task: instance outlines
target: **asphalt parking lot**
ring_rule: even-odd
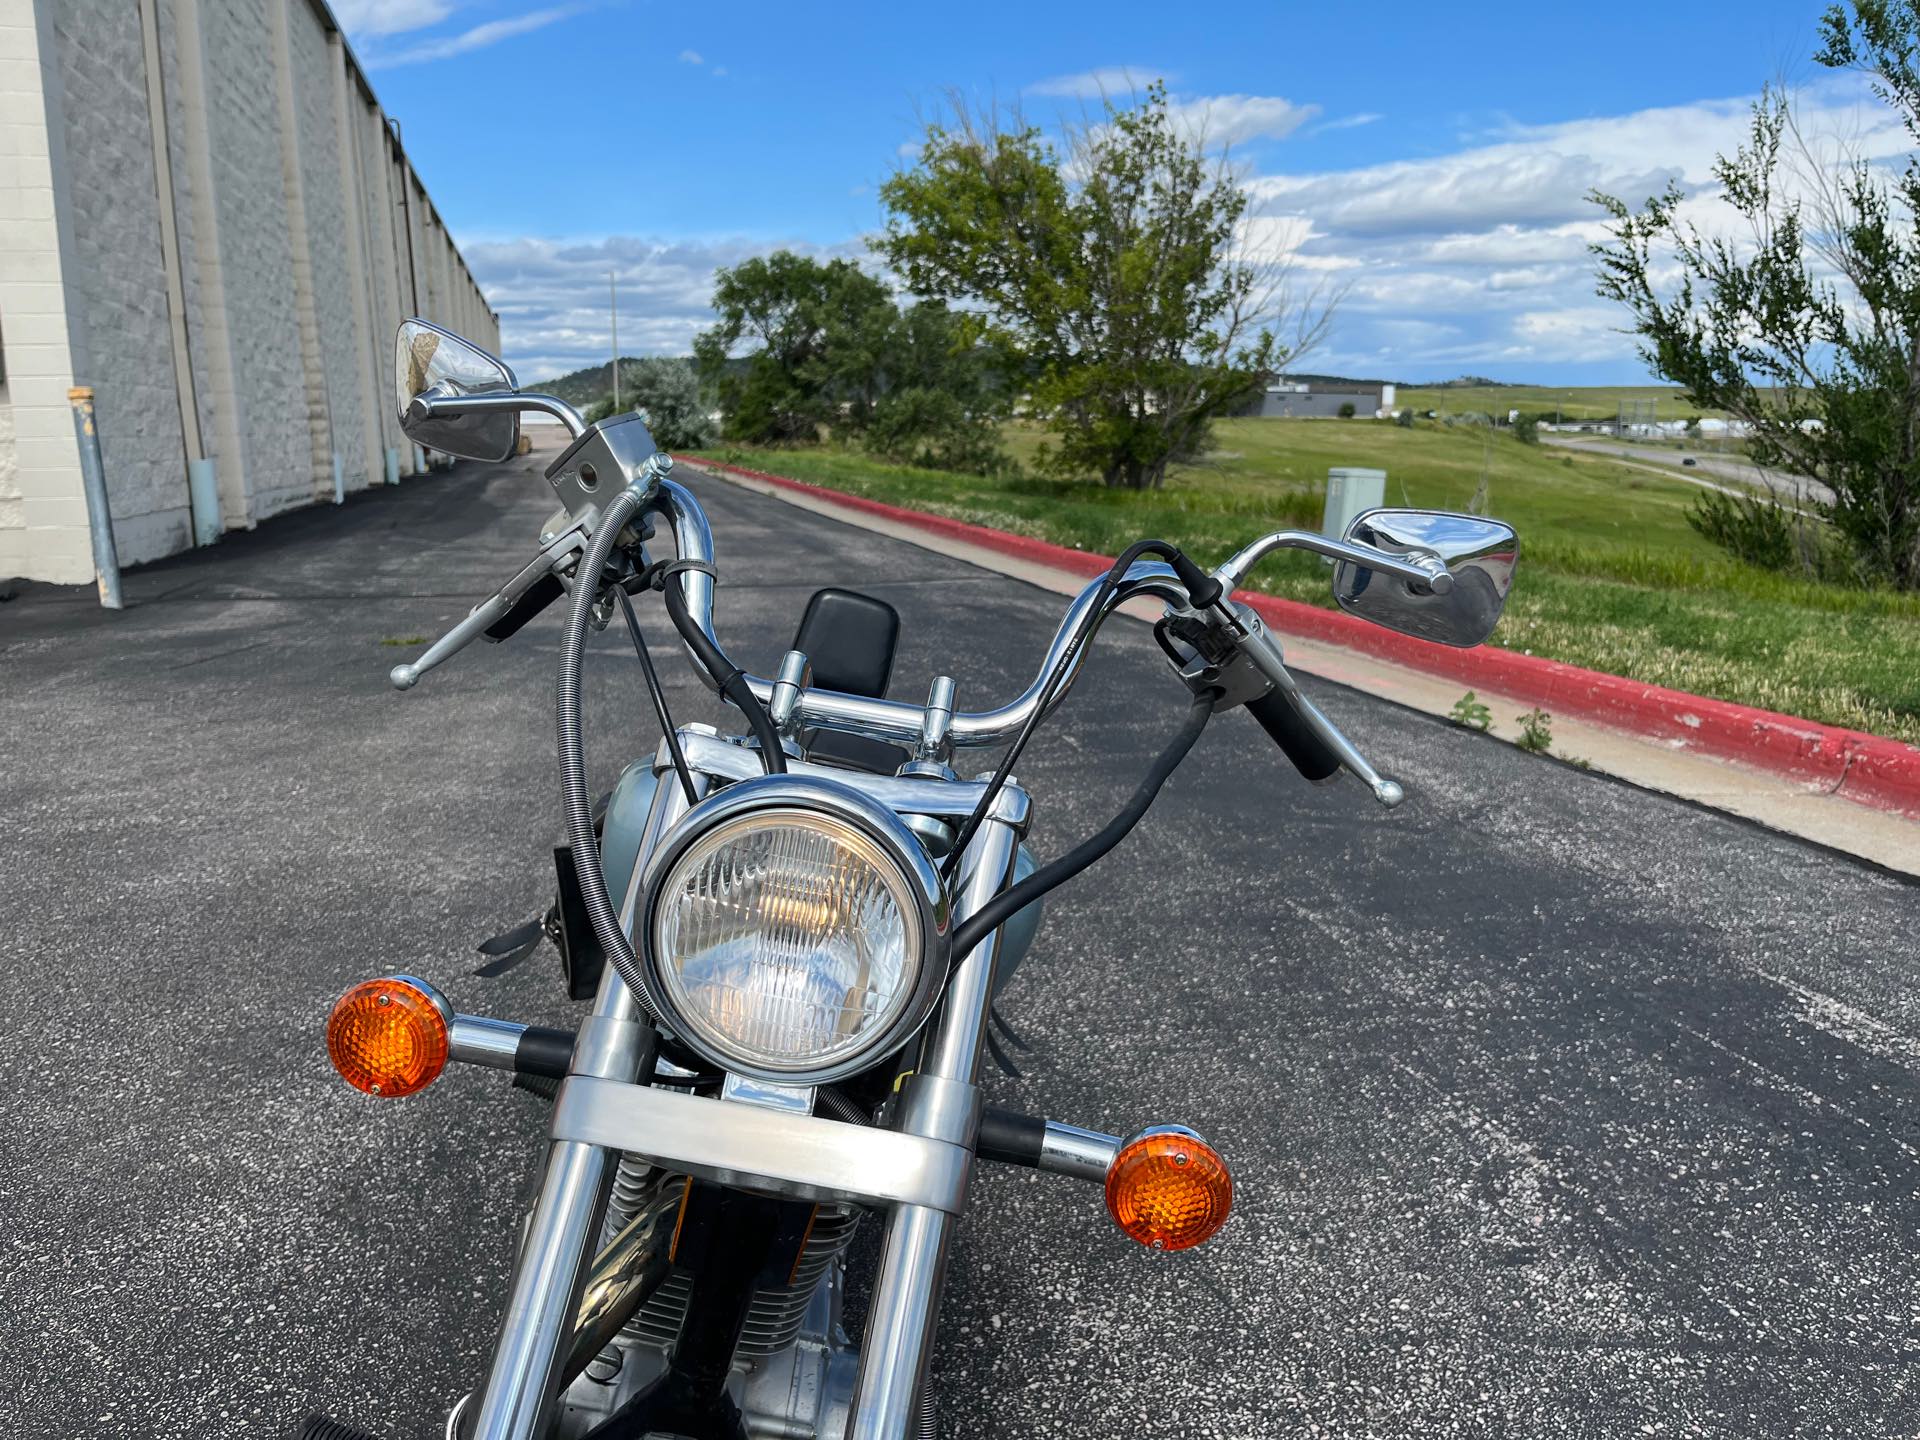
[[[947,1436],[1913,1435],[1920,1427],[1920,1127],[1919,893],[1911,882],[1731,819],[1534,757],[1341,688],[1307,687],[1411,799],[1387,814],[1355,784],[1307,788],[1244,716],[1221,717],[1130,841],[1063,892],[1005,1007],[1039,1052],[1025,1079],[989,1078],[995,1100],[1109,1130],[1177,1119],[1204,1131],[1236,1164],[1237,1216],[1213,1245],[1175,1257],[1144,1252],[1116,1235],[1093,1189],[1033,1173],[986,1173],[958,1248],[935,1370]],[[545,905],[559,818],[551,726],[558,610],[506,645],[467,652],[402,696],[384,673],[519,566],[552,502],[530,461],[406,482],[127,576],[128,612],[103,615],[88,592],[31,590],[0,608],[0,945],[0,1429],[13,1438],[282,1436],[311,1405],[394,1437],[425,1437],[483,1362],[498,1323],[516,1205],[540,1148],[540,1106],[487,1072],[457,1072],[412,1101],[371,1102],[334,1079],[319,1041],[326,1008],[349,982],[398,968],[440,979],[460,1006],[546,1023],[567,1019],[549,953],[494,982],[468,978],[474,943]],[[716,482],[701,484],[719,536],[721,628],[741,659],[768,673],[813,587],[849,582],[890,599],[906,618],[894,693],[914,697],[942,670],[975,709],[1024,685],[1062,606],[1059,598]],[[1039,802],[1035,848],[1054,855],[1110,816],[1182,708],[1142,627],[1115,624],[1063,712],[1019,767]],[[603,780],[657,739],[634,665],[608,639],[588,669],[589,758]],[[666,676],[681,719],[724,719],[681,666]]]

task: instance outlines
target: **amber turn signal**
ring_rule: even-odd
[[[392,977],[358,984],[343,995],[333,1008],[327,1027],[327,1049],[334,1067],[349,1084],[368,1094],[388,1098],[413,1094],[431,1084],[444,1070],[448,1057],[448,1021],[428,991],[404,977]]]
[[[1219,1154],[1192,1132],[1171,1126],[1143,1132],[1120,1149],[1107,1171],[1106,1201],[1114,1221],[1129,1237],[1145,1245],[1170,1251],[1190,1248],[1210,1238],[1225,1223],[1231,1208],[1233,1187],[1229,1170]]]

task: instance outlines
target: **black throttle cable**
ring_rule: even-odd
[[[643,672],[646,685],[664,736],[673,767],[689,806],[698,804],[699,796],[693,783],[661,683],[642,633],[631,601],[624,587],[616,585],[612,588],[620,606],[627,629]]]
[[[732,664],[714,642],[694,620],[687,605],[683,572],[670,564],[663,571],[662,592],[667,612],[677,631],[724,696],[742,711],[757,741],[763,768],[766,774],[783,774],[787,772],[786,756],[770,717],[739,668]]]
[[[1025,906],[1085,870],[1116,847],[1144,816],[1166,781],[1187,756],[1206,727],[1220,692],[1210,688],[1196,695],[1179,730],[1168,742],[1123,808],[1105,827],[1064,855],[1043,866],[1022,881],[995,896],[956,927],[951,944],[950,968],[956,967],[986,937]]]
[[[1221,587],[1173,544],[1155,539],[1143,539],[1128,547],[1109,568],[1083,621],[1044,683],[1034,707],[991,776],[981,798],[955,838],[943,869],[943,878],[950,883],[957,872],[962,855],[989,813],[1040,721],[1057,702],[1058,694],[1076,669],[1083,652],[1105,619],[1104,607],[1131,566],[1145,554],[1158,554],[1169,560],[1197,607],[1217,602]]]
[[[640,510],[645,496],[629,487],[609,502],[575,571],[575,581],[562,639],[556,698],[556,729],[563,809],[571,856],[589,922],[612,968],[632,991],[639,1006],[656,1025],[663,1020],[609,896],[600,862],[587,783],[583,739],[581,679],[588,629],[601,578],[628,520]],[[653,1056],[646,1054],[640,1073],[651,1074]]]

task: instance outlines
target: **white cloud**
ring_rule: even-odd
[[[1370,111],[1323,122],[1315,126],[1310,133],[1314,134],[1360,127],[1375,123],[1385,117],[1381,114]]]
[[[704,65],[704,59],[700,53],[691,49],[683,49],[677,57],[679,62],[696,66]]]
[[[1315,356],[1315,368],[1411,380],[1475,371],[1513,380],[1543,379],[1582,364],[1616,375],[1636,368],[1623,312],[1595,298],[1591,244],[1605,232],[1599,213],[1584,197],[1597,186],[1635,201],[1673,176],[1689,193],[1684,212],[1710,225],[1724,224],[1711,162],[1745,139],[1750,101],[1730,98],[1545,126],[1507,127],[1451,153],[1317,174],[1267,173],[1247,182],[1254,203],[1235,241],[1241,255],[1290,259],[1305,285],[1322,279],[1348,287],[1329,345]],[[780,247],[778,236],[665,240],[624,237],[498,240],[463,247],[503,321],[508,358],[531,380],[603,360],[607,349],[606,272],[619,274],[623,351],[685,355],[696,333],[709,325],[713,269]],[[1904,156],[1910,146],[1860,86],[1830,84],[1803,96],[1802,120],[1812,134],[1846,134],[1870,157]],[[1182,113],[1204,104],[1239,137],[1296,132],[1313,107],[1272,97],[1177,97]],[[788,244],[805,253],[868,260],[857,238],[833,247]],[[911,159],[920,145],[907,141],[899,153]]]
[[[332,9],[341,26],[354,38],[393,35],[427,27],[445,19],[453,10],[453,0],[333,0]]]
[[[1512,335],[1525,346],[1529,357],[1543,360],[1630,358],[1635,348],[1633,337],[1625,332],[1625,314],[1617,307],[1593,304],[1542,311],[1528,311],[1513,317]]]
[[[1026,87],[1026,94],[1041,97],[1094,100],[1109,96],[1118,99],[1143,90],[1155,80],[1170,81],[1175,78],[1172,73],[1150,66],[1112,66],[1046,79]]]
[[[382,69],[443,59],[481,49],[507,39],[528,33],[569,17],[577,12],[578,6],[561,6],[485,23],[454,35],[427,41],[406,49],[370,57],[367,62],[370,69]]]
[[[1274,139],[1284,138],[1321,111],[1317,105],[1298,105],[1279,97],[1225,95],[1176,101],[1169,106],[1172,117],[1195,134],[1203,135],[1210,145],[1231,146],[1259,138]]]
[[[1253,212],[1243,225],[1247,251],[1276,250],[1304,270],[1333,270],[1350,286],[1321,366],[1349,363],[1402,379],[1490,367],[1505,378],[1526,379],[1531,367],[1577,363],[1631,365],[1634,349],[1623,312],[1596,299],[1591,245],[1606,233],[1601,214],[1587,197],[1596,188],[1636,203],[1675,180],[1686,194],[1681,214],[1708,229],[1726,231],[1731,219],[1712,173],[1715,156],[1738,149],[1750,126],[1752,97],[1713,100],[1548,125],[1510,127],[1452,153],[1331,172],[1262,174],[1247,181]],[[1906,156],[1912,143],[1856,80],[1847,78],[1815,86],[1798,96],[1802,128],[1811,136],[1839,135],[1867,158]]]
[[[504,357],[530,383],[606,360],[610,347],[607,276],[612,271],[618,283],[620,347],[625,354],[688,354],[695,335],[712,324],[711,297],[714,270],[780,248],[831,258],[866,259],[864,246],[856,241],[825,248],[787,240],[744,237],[678,240],[613,236],[592,238],[522,238],[463,242],[462,249],[489,301],[501,316]]]
[[[711,68],[710,74],[716,78],[724,78],[729,74],[728,67],[717,65]]]

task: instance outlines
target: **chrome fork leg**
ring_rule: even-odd
[[[910,1435],[933,1347],[953,1221],[947,1213],[923,1207],[901,1205],[890,1214],[867,1324],[851,1421],[850,1440],[903,1440]],[[923,1049],[918,1071],[909,1083],[899,1129],[971,1146],[978,1117],[977,1072],[992,993],[993,972],[1000,939],[997,931],[961,963]],[[977,909],[1005,886],[1015,857],[1017,834],[1004,822],[988,821],[968,848],[967,869],[956,909],[956,922]]]
[[[547,1434],[554,1414],[558,1378],[571,1340],[585,1277],[616,1161],[607,1149],[583,1142],[559,1141],[551,1145],[543,1186],[515,1272],[509,1304],[473,1430],[473,1440],[539,1440]],[[632,993],[610,965],[603,972],[593,1014],[580,1030],[570,1073],[629,1082],[653,1066],[654,1042]],[[679,786],[662,783],[656,791],[621,919],[631,933],[634,888],[653,843],[690,808]]]
[[[571,1336],[590,1238],[595,1234],[605,1191],[608,1158],[601,1146],[565,1141],[553,1144],[541,1194],[526,1241],[495,1358],[475,1425],[474,1440],[528,1440],[545,1434],[551,1420],[560,1364]]]

